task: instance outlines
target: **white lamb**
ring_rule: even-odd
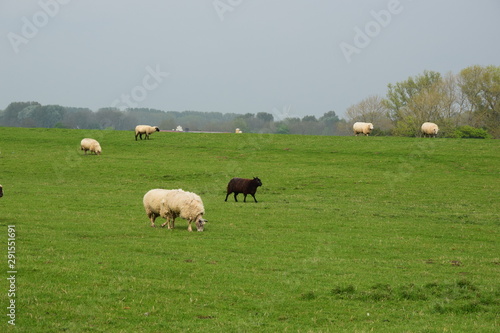
[[[421,128],[421,132],[425,138],[427,136],[432,137],[436,137],[439,130],[438,125],[434,123],[430,122],[426,122],[422,124]]]
[[[81,150],[84,150],[85,154],[87,154],[87,151],[93,152],[98,155],[100,155],[102,152],[101,146],[100,146],[99,142],[93,139],[89,138],[85,138],[81,140]]]
[[[161,225],[163,227],[168,224],[168,229],[173,229],[175,226],[175,219],[180,216],[182,218],[188,220],[188,231],[192,231],[191,223],[195,222],[198,231],[204,231],[204,225],[207,220],[203,219],[202,217],[205,212],[203,203],[201,199],[197,194],[180,190],[172,190],[167,193],[161,202],[161,207],[160,211],[166,213],[167,222]]]
[[[360,133],[364,134],[367,136],[371,133],[374,127],[372,123],[358,122],[357,122],[353,124],[353,130],[355,135],[357,136],[359,132]]]
[[[138,135],[142,141],[142,135],[145,134],[145,138],[149,140],[150,133],[151,134],[155,132],[159,132],[160,131],[158,127],[157,126],[141,125],[137,125],[135,129],[135,138],[136,142],[137,140]]]
[[[198,231],[203,231],[206,220],[201,218],[204,213],[204,208],[200,197],[193,193],[184,191],[180,189],[174,190],[154,189],[147,192],[143,198],[143,202],[146,213],[151,222],[151,227],[155,227],[154,221],[159,216],[166,219],[166,222],[162,224],[162,228],[167,224],[169,229],[174,229],[175,218],[180,217],[187,219],[189,223],[188,230],[192,232],[191,222],[195,221]]]

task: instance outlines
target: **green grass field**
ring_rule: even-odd
[[[0,198],[0,217],[3,266],[0,288],[1,316],[0,331],[37,332],[467,332],[491,332],[500,330],[500,141],[382,137],[340,137],[244,134],[154,133],[149,141],[134,141],[134,132],[49,129],[0,128],[0,182],[4,188],[4,197]],[[181,188],[202,196],[208,221],[203,232],[187,232],[187,221],[179,219],[174,230],[151,228],[141,202],[144,194],[152,188]],[[16,225],[16,327],[8,324],[9,288],[7,258],[8,225]],[[224,201],[226,183],[234,176],[247,178],[258,176],[263,182],[256,195],[258,204],[249,195],[247,202]],[[92,137],[101,142],[102,156],[86,155],[78,149],[81,138]]]

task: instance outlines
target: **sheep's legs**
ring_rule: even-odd
[[[155,223],[156,216],[153,214],[149,216],[150,218],[151,223],[151,227],[154,227],[152,228],[156,227],[154,221]]]
[[[172,229],[174,228],[175,220],[176,219],[167,218],[165,223],[162,224],[162,227],[165,227],[167,224],[168,229]]]
[[[191,232],[192,232],[191,220],[188,220],[188,231]]]
[[[256,199],[254,194],[251,194],[254,199],[254,200],[257,204],[258,201]]]

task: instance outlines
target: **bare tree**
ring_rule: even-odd
[[[353,123],[358,121],[369,122],[373,123],[375,127],[383,130],[387,130],[392,127],[390,119],[388,117],[388,110],[384,101],[380,96],[376,95],[372,95],[364,99],[358,103],[351,106],[346,110],[346,115],[348,119],[348,123]]]

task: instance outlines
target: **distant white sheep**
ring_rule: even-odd
[[[102,152],[101,146],[100,146],[99,142],[93,139],[89,138],[85,138],[81,140],[81,150],[84,150],[85,154],[87,154],[87,151],[93,152],[98,155],[100,155]]]
[[[421,132],[425,138],[427,136],[432,137],[436,137],[438,133],[439,129],[437,124],[430,122],[426,122],[422,124],[421,128]]]
[[[193,193],[184,191],[180,189],[172,190],[158,189],[154,189],[147,192],[143,198],[143,202],[146,213],[151,222],[151,227],[155,227],[154,221],[159,216],[166,219],[166,222],[162,224],[162,228],[167,224],[169,229],[173,229],[175,226],[175,219],[180,216],[182,218],[188,220],[188,231],[192,231],[191,222],[195,221],[198,231],[203,231],[206,220],[202,218],[204,211],[204,207],[200,197]]]
[[[155,133],[153,132],[158,132],[160,131],[158,127],[158,126],[141,125],[137,125],[135,129],[135,138],[136,142],[137,140],[138,135],[142,141],[142,135],[144,134],[146,139],[149,139],[150,134]]]
[[[357,122],[353,124],[353,129],[354,133],[356,136],[360,133],[364,134],[367,136],[371,133],[374,127],[372,123],[358,122]]]

